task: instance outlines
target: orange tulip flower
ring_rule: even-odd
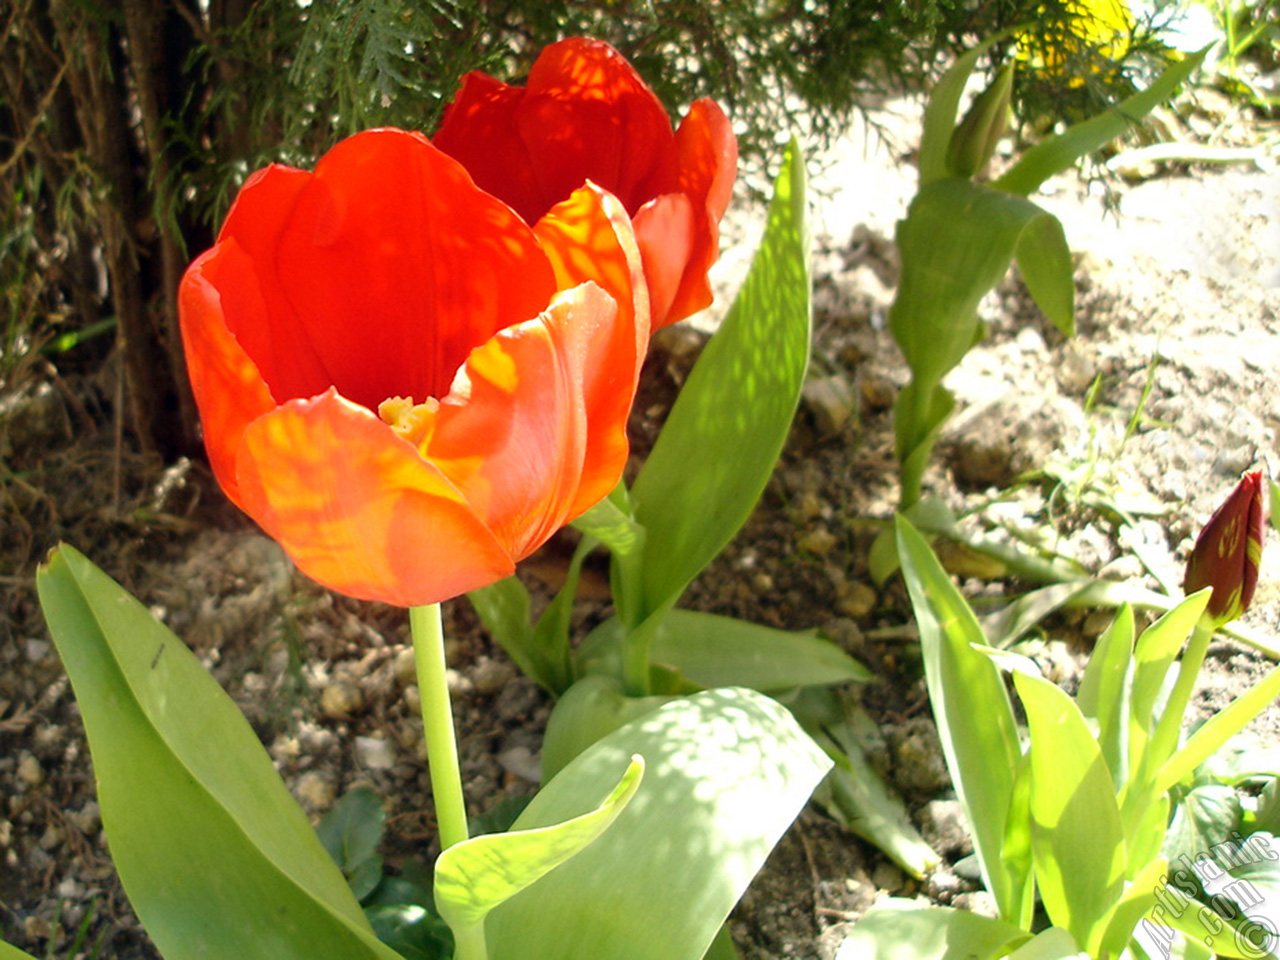
[[[186,355],[212,469],[229,497],[282,544],[303,572],[338,592],[408,607],[433,603],[500,579],[563,525],[600,500],[616,484],[628,453],[625,427],[649,333],[649,310],[637,247],[626,213],[616,198],[592,184],[579,188],[532,225],[477,187],[460,165],[415,133],[381,129],[350,137],[321,158],[313,173],[276,164],[254,174],[240,192],[213,247],[191,264],[180,286],[180,317]]]
[[[433,141],[438,148],[462,162],[480,187],[505,201],[531,223],[588,179],[617,195],[633,218],[648,283],[654,329],[684,318],[712,303],[707,272],[718,256],[719,224],[730,198],[737,162],[737,142],[724,112],[710,99],[695,102],[675,133],[658,98],[620,54],[604,42],[573,38],[545,47],[533,67],[525,87],[509,86],[476,71],[468,74]]]

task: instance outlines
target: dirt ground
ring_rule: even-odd
[[[325,593],[293,570],[279,549],[228,506],[201,464],[154,465],[113,446],[114,366],[108,363],[46,371],[0,397],[0,453],[10,472],[0,488],[0,590],[0,925],[4,938],[38,956],[63,957],[85,915],[105,958],[153,957],[114,877],[96,806],[90,762],[70,691],[42,623],[29,578],[48,547],[65,538],[122,581],[190,644],[243,708],[303,807],[318,817],[354,782],[371,783],[388,801],[390,863],[434,855],[434,834],[403,612]],[[1178,584],[1193,536],[1244,469],[1275,460],[1280,356],[1280,178],[1266,161],[1213,170],[1170,164],[1112,184],[1118,217],[1074,174],[1051,182],[1042,203],[1062,218],[1077,258],[1078,336],[1067,341],[1039,317],[1014,277],[982,303],[991,334],[947,381],[962,403],[941,444],[927,486],[991,536],[1015,534],[1116,579],[1134,579],[1153,589]],[[891,229],[914,189],[909,154],[860,126],[815,168],[815,343],[809,390],[778,469],[748,526],[688,593],[683,605],[792,629],[819,627],[872,669],[878,680],[850,692],[880,723],[883,739],[871,751],[945,861],[938,873],[918,882],[813,807],[789,831],[730,921],[743,960],[783,957],[830,960],[849,928],[876,898],[890,892],[983,909],[976,885],[950,869],[967,847],[932,725],[908,605],[900,583],[872,584],[866,550],[896,499],[890,407],[906,373],[884,323],[896,276]],[[447,604],[446,623],[468,801],[476,812],[534,791],[540,738],[551,704],[486,635],[465,600]],[[655,344],[632,422],[638,450],[648,446],[703,340],[696,324],[666,331]],[[1108,614],[1077,610],[1049,620],[1022,647],[1055,679],[1071,684]],[[1216,710],[1267,668],[1263,657],[1232,641],[1211,647],[1194,709]],[[761,209],[744,206],[730,225],[718,283],[730,292],[744,270],[763,219]],[[998,570],[961,556],[951,562],[967,595],[987,604],[1025,589]],[[1280,567],[1265,561],[1248,628],[1280,638]],[[522,569],[531,587],[556,583],[568,552],[555,540]],[[589,569],[577,616],[584,627],[606,612],[605,575]],[[919,111],[907,103],[891,107],[907,143]],[[1264,739],[1280,740],[1275,708],[1251,728]]]

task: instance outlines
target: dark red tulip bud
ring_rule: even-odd
[[[1187,566],[1183,589],[1189,594],[1205,587],[1213,587],[1207,612],[1219,626],[1243,615],[1250,605],[1257,581],[1266,517],[1262,475],[1259,470],[1245,474],[1235,489],[1209,520],[1198,537]]]

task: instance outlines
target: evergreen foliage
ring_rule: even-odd
[[[1126,94],[1135,51],[1149,52],[1149,45],[1095,41],[1081,26],[1101,0],[610,0],[148,0],[10,0],[0,22],[0,189],[8,200],[0,213],[0,387],[9,386],[53,338],[115,323],[129,389],[129,421],[141,447],[168,457],[197,448],[195,420],[185,385],[173,306],[177,280],[190,256],[209,245],[234,193],[251,171],[274,161],[306,166],[342,136],[381,124],[432,131],[464,72],[478,68],[508,81],[521,79],[544,44],[575,33],[607,40],[623,52],[675,113],[696,97],[715,97],[733,116],[746,164],[766,163],[778,153],[778,137],[798,124],[819,139],[839,132],[853,111],[873,105],[885,91],[928,82],[955,53],[998,31],[1033,23],[1047,42],[1037,54],[1042,69],[1026,70],[1024,117],[1055,118],[1074,105],[1085,111]]]

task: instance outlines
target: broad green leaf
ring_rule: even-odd
[[[1162,857],[1149,862],[1137,872],[1133,879],[1127,886],[1108,924],[1101,942],[1101,949],[1109,956],[1119,956],[1132,939],[1134,929],[1143,916],[1147,914],[1156,901],[1156,892],[1161,882],[1167,880],[1169,865]]]
[[[1112,109],[1069,128],[1061,134],[1049,137],[1027,151],[1011,169],[992,183],[995,188],[1026,196],[1035,190],[1048,178],[1070,167],[1083,157],[1099,149],[1126,132],[1152,109],[1171,97],[1178,86],[1197,69],[1210,47],[1199,52],[1171,66],[1145,90],[1125,100]]]
[[[782,691],[799,686],[871,681],[873,674],[830,641],[817,635],[817,631],[790,632],[714,614],[676,609],[669,613],[657,630],[650,650],[653,662],[670,667],[701,687],[742,686],[766,692]]]
[[[816,631],[785,631],[719,615],[679,609],[670,611],[654,628],[650,649],[651,663],[674,672],[697,687],[744,686],[766,692],[778,692],[801,686],[871,681],[873,674]],[[623,627],[616,617],[597,626],[578,650],[577,667],[581,673],[619,675]]]
[[[126,592],[72,548],[64,546],[55,551],[36,577],[41,603],[76,694],[90,744],[104,826],[122,883],[153,941],[168,960],[237,956],[308,960],[395,959],[398,955],[377,941],[341,873],[281,781],[248,722],[185,645]]]
[[[1027,878],[1015,875],[1001,855],[1015,774],[1021,754],[1015,721],[1004,682],[996,665],[972,646],[986,644],[973,613],[933,554],[926,542],[904,517],[895,517],[898,552],[920,632],[928,691],[948,767],[973,832],[974,847],[988,888],[996,899],[1002,918],[1014,920],[1022,916]]]
[[[1242,810],[1240,798],[1234,789],[1225,785],[1209,783],[1199,786],[1186,793],[1177,804],[1165,835],[1163,849],[1166,855],[1172,859],[1181,854],[1191,858],[1219,844],[1232,841],[1232,834],[1240,830]]]
[[[1022,900],[1022,915],[1017,918],[1018,925],[1024,928],[1030,928],[1035,908],[1033,867],[1034,863],[1033,840],[1033,825],[1031,811],[1032,787],[1032,773],[1030,756],[1028,751],[1020,758],[1014,781],[1001,851],[1002,859],[1008,864],[1013,877],[1027,877],[1028,890]]]
[[[584,752],[545,786],[515,824],[515,829],[530,829],[557,823],[585,812],[633,754],[645,758],[646,776],[635,796],[608,831],[581,853],[492,911],[486,924],[491,955],[504,960],[700,960],[768,854],[832,764],[779,703],[753,691],[735,688],[708,691],[669,703],[613,732]]]
[[[801,150],[793,140],[779,174],[764,236],[746,281],[719,331],[709,342],[684,385],[658,439],[632,489],[635,517],[647,532],[641,569],[643,584],[641,607],[630,612],[629,628],[673,601],[739,530],[754,507],[776,463],[793,419],[808,363],[811,325],[809,242],[806,211],[806,178]]]
[[[1006,648],[1034,628],[1048,616],[1077,598],[1090,587],[1090,581],[1077,581],[1052,584],[1021,596],[1003,608],[981,618],[980,623],[992,646],[999,648]]]
[[[550,780],[571,761],[597,741],[630,722],[655,710],[670,701],[671,697],[655,696],[634,698],[626,696],[615,674],[589,674],[573,684],[557,702],[548,721],[541,753],[541,772],[544,781]]]
[[[644,760],[634,755],[617,784],[599,806],[588,812],[553,825],[474,837],[446,849],[437,860],[434,873],[435,902],[442,917],[455,931],[479,925],[492,910],[554,869],[582,852],[611,826],[637,792],[644,774]]]
[[[7,943],[0,941],[0,960],[37,960],[29,954]]]
[[[546,607],[534,627],[532,641],[533,652],[540,662],[545,681],[541,684],[554,696],[561,696],[574,681],[571,639],[573,610],[584,561],[597,545],[595,539],[585,535],[576,548],[569,562],[564,583]]]
[[[969,79],[980,57],[998,40],[999,36],[987,39],[957,58],[956,62],[939,78],[929,95],[925,110],[918,158],[919,180],[922,186],[947,175],[946,157],[957,122],[959,104]]]
[[[1207,597],[1203,592],[1187,599],[1161,617],[1139,636],[1134,650],[1129,743],[1129,770],[1141,771],[1147,746],[1157,721],[1155,712],[1161,693],[1167,690],[1170,679],[1170,669],[1179,651],[1207,604]]]
[[[1256,717],[1262,713],[1280,693],[1280,667],[1274,669],[1245,693],[1232,702],[1228,707],[1215,714],[1193,734],[1188,739],[1185,744],[1161,769],[1156,779],[1155,790],[1164,791],[1192,774],[1199,765]]]
[[[1020,672],[1014,674],[1014,682],[1025,709],[1029,730],[1032,779],[1030,804],[1036,881],[1051,922],[1069,931],[1078,943],[1094,955],[1122,893],[1125,862],[1125,836],[1111,774],[1082,714],[1070,697],[1049,681]]]
[[[531,598],[528,590],[516,575],[512,575],[487,586],[468,592],[467,597],[486,628],[520,670],[553,695],[560,694],[571,680],[570,655],[567,629],[562,633],[552,627],[559,624],[555,600],[535,629],[531,616]],[[567,583],[561,594],[568,592],[568,597],[561,605],[571,604],[576,585],[571,586]]]
[[[1071,934],[1063,928],[1054,926],[1041,932],[1009,954],[1006,960],[1090,960],[1089,955],[1080,950]]]
[[[360,900],[373,891],[381,879],[383,862],[376,851],[384,835],[385,811],[382,800],[370,786],[356,786],[338,800],[317,826],[317,833],[328,852],[347,878],[354,895]]]
[[[643,545],[645,530],[610,496],[602,500],[572,522],[572,526],[605,546],[614,554],[627,555]],[[626,497],[625,487],[620,483],[620,497]]]
[[[1133,647],[1135,640],[1135,621],[1132,607],[1126,602],[1117,612],[1112,622],[1096,642],[1077,694],[1077,704],[1085,716],[1096,720],[1098,724],[1098,741],[1118,790],[1128,779],[1128,741]]]
[[[837,952],[836,960],[983,960],[1001,956],[1031,939],[1031,934],[1011,924],[963,910],[946,907],[922,907],[914,900],[890,898],[876,903],[856,924]]]
[[[1033,265],[1037,288],[1029,288],[1053,323],[1066,329],[1071,322],[1073,290],[1069,254],[1058,220],[1023,197],[950,176],[923,186],[911,203],[907,217],[898,223],[897,238],[903,273],[889,316],[889,326],[907,361],[920,394],[916,407],[921,407],[945,375],[967,354],[979,333],[977,309],[980,300],[1003,279],[1016,253],[1025,253]]]

